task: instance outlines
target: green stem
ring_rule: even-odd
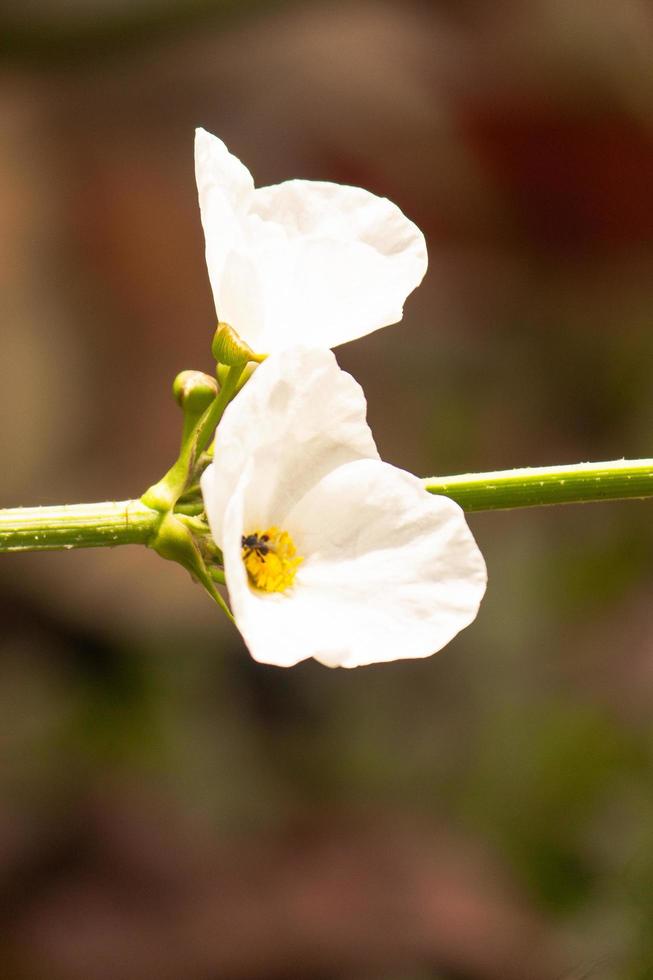
[[[200,421],[194,443],[195,452],[197,456],[209,445],[215,433],[216,428],[228,404],[236,391],[239,380],[246,366],[246,362],[230,367],[226,378],[219,391],[217,398],[209,407]]]
[[[161,515],[138,500],[55,506],[0,509],[0,552],[36,551],[96,547],[105,547],[126,544],[147,544],[157,528]]]
[[[180,496],[186,491],[189,478],[196,462],[213,437],[214,431],[235,391],[240,377],[246,365],[243,363],[230,368],[225,380],[217,396],[201,417],[195,429],[187,438],[176,461],[164,477],[143,494],[142,500],[149,506],[163,513],[172,510]]]
[[[606,500],[644,499],[653,497],[653,459],[644,459],[522,469],[425,479],[424,484],[430,492],[451,497],[467,511],[487,510]],[[0,509],[0,552],[36,551],[151,543],[159,528],[162,515],[139,500],[58,506]]]
[[[465,511],[493,510],[570,503],[579,503],[608,500],[641,499],[653,497],[653,459],[626,460],[622,459],[608,462],[582,463],[574,465],[525,468],[493,472],[429,478],[424,480],[425,488],[433,493],[449,496],[460,504]]]

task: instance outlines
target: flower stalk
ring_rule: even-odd
[[[124,500],[117,502],[107,502],[58,506],[24,507],[0,509],[0,552],[13,552],[63,550],[96,547],[110,547],[127,544],[148,544],[158,525],[161,515],[138,500]]]
[[[633,460],[621,459],[607,462],[581,463],[573,465],[524,468],[482,473],[428,478],[423,481],[428,492],[452,497],[466,512],[574,503],[582,503],[612,500],[641,499],[653,497],[653,458]]]
[[[640,459],[558,466],[526,468],[485,473],[426,478],[423,483],[430,492],[451,497],[468,512],[599,501],[653,498],[653,459]],[[150,543],[156,532],[161,514],[139,500],[113,502],[0,509],[0,553],[57,550]]]
[[[229,368],[226,378],[216,397],[204,412],[186,437],[177,460],[165,476],[159,482],[148,489],[142,499],[149,506],[155,510],[165,513],[173,509],[179,499],[187,489],[189,478],[202,453],[208,446],[225,409],[235,392],[241,375],[245,367],[244,363]]]

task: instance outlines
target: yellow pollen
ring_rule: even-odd
[[[273,526],[264,531],[256,530],[242,537],[242,556],[250,581],[255,588],[265,592],[283,592],[292,585],[298,567],[304,559],[300,556],[296,556],[296,548],[289,533]]]

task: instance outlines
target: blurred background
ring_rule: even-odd
[[[308,663],[286,672],[253,663],[237,634],[182,570],[139,548],[0,557],[0,977],[11,980],[644,980],[653,976],[653,533],[650,504],[635,502],[472,515],[470,523],[487,559],[491,583],[477,622],[435,658],[346,672]],[[23,0],[0,10],[0,275],[2,356],[0,505],[41,504],[135,497],[166,470],[176,453],[180,423],[169,385],[180,368],[209,369],[214,318],[193,176],[193,128],[199,124],[222,137],[262,185],[297,176],[359,184],[394,200],[426,231],[431,267],[400,324],[338,350],[338,359],[366,388],[371,423],[383,458],[420,475],[652,455],[653,255],[653,11],[647,0],[382,0],[291,2],[196,0]]]

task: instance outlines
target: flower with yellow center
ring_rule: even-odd
[[[360,188],[319,181],[295,180],[256,189],[250,172],[218,138],[198,128],[195,143],[195,167],[209,276],[220,321],[229,323],[252,350],[265,355],[301,344],[330,348],[402,320],[404,300],[422,280],[427,267],[426,245],[422,233],[393,203]]]
[[[292,585],[297,569],[303,558],[296,555],[296,548],[290,535],[285,531],[281,531],[275,527],[271,527],[265,531],[256,530],[241,537],[242,556],[250,581],[254,587],[264,592],[284,592]]]
[[[286,667],[312,656],[325,665],[351,667],[402,658],[425,657],[440,649],[475,618],[486,584],[486,567],[459,506],[447,497],[429,495],[418,478],[381,461],[365,418],[366,403],[360,385],[339,369],[331,351],[296,349],[266,359],[226,410],[216,435],[214,463],[202,475],[202,492],[212,534],[223,552],[226,580],[235,621],[254,659]],[[268,571],[269,554],[276,556]]]

